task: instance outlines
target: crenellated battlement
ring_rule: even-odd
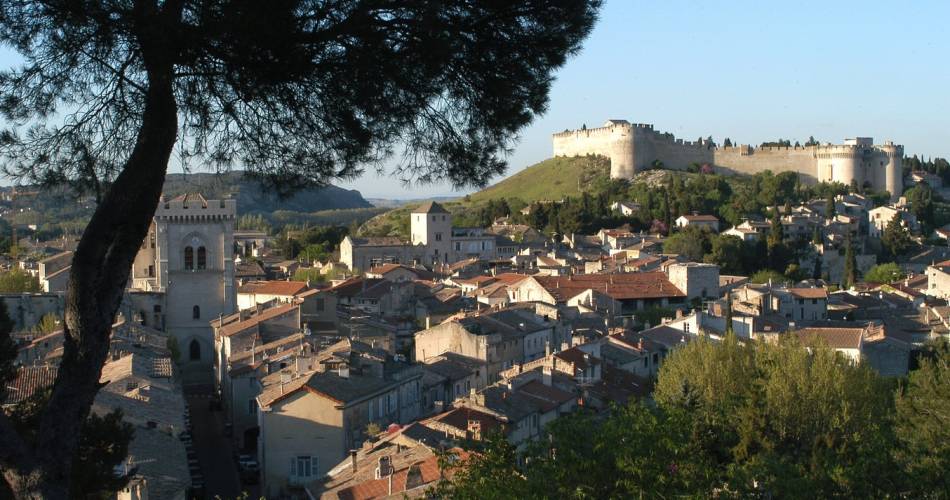
[[[725,173],[753,173],[769,170],[776,172],[792,171],[798,173],[806,183],[820,181],[864,184],[879,190],[886,190],[897,196],[902,191],[900,170],[904,148],[889,141],[877,146],[870,137],[856,137],[845,140],[844,144],[826,144],[810,146],[754,146],[742,144],[728,147],[719,147],[705,140],[691,141],[676,138],[673,134],[655,131],[653,124],[633,123],[622,120],[608,120],[602,127],[572,130],[551,134],[555,156],[571,156],[598,154],[611,157],[611,176],[615,178],[630,178],[639,170],[650,168],[659,162],[667,168],[684,169],[693,164],[710,164]]]

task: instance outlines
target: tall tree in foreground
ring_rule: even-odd
[[[9,127],[0,136],[0,160],[5,174],[45,185],[67,182],[95,193],[99,203],[75,252],[66,301],[64,355],[52,396],[40,419],[37,442],[28,445],[4,416],[0,416],[0,463],[5,480],[19,497],[67,498],[70,468],[108,349],[110,330],[135,253],[143,240],[160,195],[169,159],[177,143],[181,163],[204,162],[219,170],[238,165],[279,191],[359,176],[365,165],[376,165],[398,153],[397,175],[405,181],[447,181],[457,185],[481,185],[505,168],[504,158],[519,130],[545,109],[553,71],[576,51],[594,23],[601,0],[462,1],[376,0],[355,1],[155,0],[89,2],[0,0],[0,42],[23,56],[21,67],[0,74],[0,111]]]
[[[906,386],[898,393],[896,403],[896,431],[900,445],[897,449],[898,458],[910,478],[914,497],[946,498],[950,493],[950,476],[946,473],[950,467],[950,345],[941,340],[930,354],[922,360],[920,368],[910,373]]]

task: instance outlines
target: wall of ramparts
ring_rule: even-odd
[[[815,159],[815,147],[762,147],[754,148],[744,145],[732,147],[721,147],[714,150],[713,164],[719,169],[731,173],[753,174],[769,170],[774,173],[789,172],[795,172],[799,174],[804,182],[816,182]]]
[[[652,125],[617,122],[604,127],[567,131],[552,135],[554,156],[580,156],[590,154],[604,155],[611,159],[611,178],[632,178],[635,172],[651,168],[657,160],[666,168],[684,170],[692,164],[711,164],[721,173],[753,174],[769,170],[774,173],[797,172],[804,183],[829,182],[867,184],[878,190],[887,190],[895,197],[902,193],[901,169],[903,147],[887,142],[882,145],[863,145],[777,146],[753,147],[746,145],[727,147],[714,147],[705,141],[685,141],[670,134],[657,132]]]

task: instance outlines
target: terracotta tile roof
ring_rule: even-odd
[[[576,347],[571,348],[554,354],[557,358],[572,364],[576,370],[585,370],[590,367],[600,364],[600,360],[582,351]]]
[[[697,221],[708,222],[718,222],[718,218],[712,215],[683,215],[682,217],[691,222]]]
[[[520,274],[512,273],[502,273],[504,274],[499,274],[493,277],[498,281],[510,285],[517,283],[529,277],[530,276]]]
[[[575,398],[576,395],[553,386],[546,385],[542,382],[537,380],[533,380],[518,387],[518,392],[546,401],[554,403],[558,405],[568,402]]]
[[[245,284],[238,288],[238,293],[253,294],[272,295],[293,296],[298,294],[307,290],[307,283],[303,281],[254,281]]]
[[[823,288],[814,287],[816,288],[789,288],[788,291],[795,297],[808,299],[827,299],[828,295],[827,290]]]
[[[560,267],[563,265],[555,259],[543,255],[539,255],[536,259],[539,266],[552,267]]]
[[[795,333],[803,344],[807,346],[822,343],[833,349],[859,349],[865,329],[861,328],[816,327],[811,327],[798,330]]]
[[[559,302],[575,296],[589,289],[599,292],[618,300],[675,297],[682,297],[686,295],[670,282],[667,275],[662,272],[641,272],[637,273],[599,274],[565,276],[535,276],[534,279]]]
[[[414,209],[411,213],[415,214],[428,213],[440,213],[447,214],[449,213],[443,206],[438,203],[434,201],[429,202],[425,203]]]
[[[458,284],[473,285],[477,287],[486,286],[484,285],[490,284],[496,281],[492,276],[483,275],[480,275],[469,278],[455,278],[451,280]]]
[[[477,421],[480,423],[482,436],[497,430],[505,433],[505,424],[495,416],[475,409],[465,407],[461,407],[449,411],[443,414],[432,418],[433,421],[452,427],[464,433],[468,430],[468,421]]]
[[[38,367],[20,367],[17,372],[16,376],[6,389],[6,397],[2,404],[16,404],[29,398],[39,391],[50,387],[54,384],[58,372],[58,368],[54,366],[40,366]]]
[[[239,321],[227,324],[222,327],[218,330],[218,334],[222,336],[227,337],[256,326],[262,322],[280,316],[299,307],[295,304],[283,304],[279,306],[266,309],[259,314],[253,316],[243,321]]]
[[[369,479],[349,487],[336,491],[336,498],[343,500],[366,500],[391,497],[400,497],[407,492],[428,486],[443,478],[443,473],[439,467],[439,456],[431,452],[427,458],[396,470],[392,474],[392,480],[388,477],[377,479]],[[464,461],[470,457],[469,453],[457,448],[452,450],[459,460]],[[446,477],[451,478],[454,472],[450,469],[444,473]]]
[[[266,272],[257,261],[247,263],[243,262],[239,264],[235,265],[235,277],[248,277],[265,276]]]

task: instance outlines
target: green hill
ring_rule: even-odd
[[[558,157],[549,159],[528,167],[497,183],[467,197],[466,200],[472,202],[483,202],[505,198],[512,199],[517,198],[527,203],[540,200],[558,200],[567,196],[577,196],[580,192],[590,190],[598,182],[609,179],[609,159],[601,156],[585,156],[583,157]]]
[[[501,181],[480,191],[454,201],[438,201],[458,220],[480,208],[491,200],[506,199],[516,207],[540,200],[559,200],[568,196],[576,196],[583,191],[595,191],[598,186],[609,181],[609,159],[601,156],[586,156],[584,157],[561,157],[549,159],[528,167]],[[376,216],[365,223],[360,229],[360,234],[364,236],[396,236],[408,238],[409,228],[409,215],[412,210],[428,200],[421,200],[416,203],[407,204]]]

